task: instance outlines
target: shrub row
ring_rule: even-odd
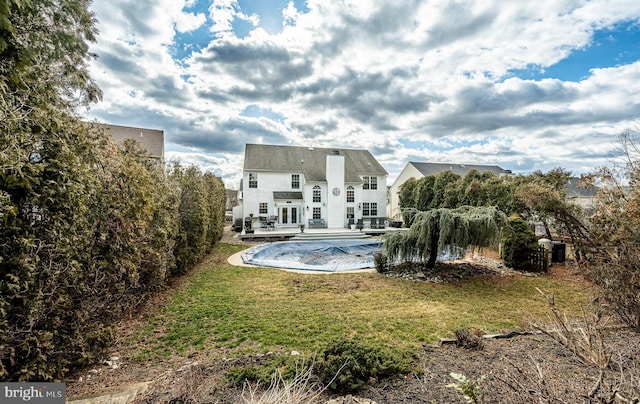
[[[186,168],[176,164],[168,168],[153,160],[133,141],[119,147],[107,136],[71,117],[57,116],[35,128],[22,129],[20,121],[4,122],[0,133],[4,136],[13,135],[12,146],[1,151],[3,169],[0,173],[0,379],[9,381],[60,380],[67,371],[95,359],[110,342],[113,323],[132,311],[152,293],[163,287],[170,276],[184,273],[206,254],[221,237],[224,220],[225,191],[221,180],[194,167]]]

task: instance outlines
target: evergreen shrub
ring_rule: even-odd
[[[531,255],[537,251],[538,245],[535,233],[522,217],[516,214],[512,214],[508,219],[510,229],[505,229],[501,238],[501,257],[506,265],[515,269],[530,271],[536,269],[531,266]]]
[[[349,393],[356,392],[368,385],[376,384],[381,381],[404,375],[411,372],[410,367],[404,363],[402,358],[378,347],[370,347],[354,341],[342,341],[329,346],[318,360],[317,367],[320,380],[331,390],[342,393]]]

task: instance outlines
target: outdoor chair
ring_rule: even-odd
[[[267,218],[268,217],[263,216],[259,216],[259,221],[261,230],[262,229],[268,229]]]
[[[267,221],[267,229],[271,230],[275,230],[275,225],[277,221],[277,216],[270,216],[268,220]]]

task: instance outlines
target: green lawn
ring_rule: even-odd
[[[485,277],[457,283],[443,284],[417,283],[389,278],[373,273],[316,275],[291,273],[275,269],[232,267],[222,259],[245,247],[221,243],[214,252],[212,260],[198,268],[186,285],[175,294],[173,299],[150,319],[147,326],[136,334],[133,344],[139,346],[138,359],[143,360],[174,354],[185,356],[200,350],[219,350],[227,356],[296,350],[304,354],[313,355],[331,343],[343,340],[353,340],[372,346],[384,347],[404,356],[414,356],[425,343],[432,343],[441,337],[452,337],[456,328],[479,329],[487,333],[526,329],[529,320],[546,321],[547,307],[535,287],[555,296],[558,306],[577,316],[580,306],[588,303],[589,297],[584,284],[558,280],[549,276],[529,277]]]

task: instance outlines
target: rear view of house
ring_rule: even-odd
[[[366,150],[303,147],[270,145],[247,144],[245,150],[243,173],[241,187],[242,213],[243,217],[272,217],[278,227],[296,227],[302,225],[332,228],[346,228],[351,220],[368,219],[386,216],[386,181],[388,174],[378,161]]]

